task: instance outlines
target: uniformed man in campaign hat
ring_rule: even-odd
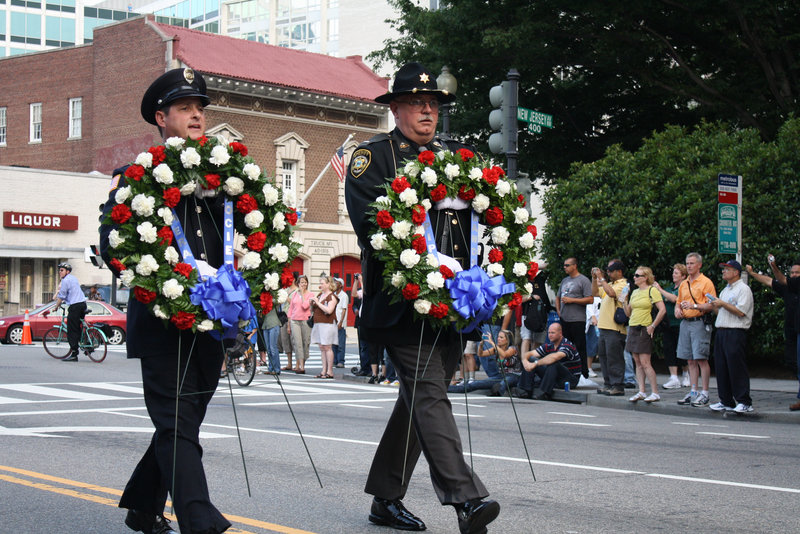
[[[140,358],[144,399],[155,430],[151,443],[131,475],[118,505],[129,510],[124,523],[134,531],[150,534],[176,534],[163,514],[168,491],[171,495],[181,534],[214,534],[224,532],[231,525],[211,502],[202,462],[202,449],[199,443],[199,430],[209,402],[218,384],[223,355],[222,344],[207,333],[182,331],[151,314],[146,305],[137,300],[131,291],[127,314],[127,353],[129,358]],[[141,101],[141,115],[147,122],[156,125],[165,140],[171,137],[199,139],[204,135],[206,125],[204,108],[210,103],[202,76],[188,67],[166,71],[150,85]],[[223,264],[222,222],[222,198],[204,195],[199,191],[194,195],[183,196],[174,211],[195,257],[215,268]],[[116,189],[125,185],[124,167],[114,171],[111,191],[104,209],[104,217],[115,205]],[[110,267],[113,249],[109,246],[109,234],[113,226],[103,224],[100,228],[101,254]],[[176,388],[176,376],[182,381],[179,396]]]
[[[426,530],[423,521],[407,510],[402,502],[420,453],[425,454],[434,487],[441,504],[455,506],[461,533],[480,533],[499,513],[499,503],[486,499],[488,491],[464,461],[459,433],[446,394],[447,385],[463,352],[464,339],[453,331],[436,332],[430,325],[413,321],[413,307],[408,301],[390,304],[391,295],[383,291],[383,264],[373,256],[368,235],[374,229],[368,216],[370,203],[383,193],[382,185],[391,182],[404,161],[424,151],[456,150],[466,146],[436,133],[439,104],[453,102],[454,95],[438,89],[435,76],[420,63],[408,63],[397,71],[391,91],[374,99],[380,103],[388,103],[397,125],[392,132],[381,134],[360,145],[351,158],[346,183],[345,197],[350,217],[362,251],[363,301],[360,323],[362,336],[368,341],[385,344],[400,381],[400,394],[375,455],[365,488],[366,492],[374,496],[369,521],[403,530]],[[429,212],[441,261],[464,268],[469,266],[470,204],[458,198],[441,200]],[[409,419],[413,425],[409,436]]]

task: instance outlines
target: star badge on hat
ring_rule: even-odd
[[[419,75],[420,82],[424,83],[428,83],[430,80],[429,76],[427,73],[423,73]]]

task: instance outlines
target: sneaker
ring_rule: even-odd
[[[716,403],[708,406],[711,410],[719,412],[724,411],[731,411],[734,409],[730,407],[721,402]]]
[[[682,405],[691,405],[697,396],[697,392],[696,391],[692,391],[688,393],[687,393],[684,398],[678,401],[677,400],[677,404]]]
[[[608,392],[611,388],[607,386],[602,387],[604,388],[599,388],[597,389],[597,393],[603,395],[607,395],[608,393]]]
[[[589,369],[588,373],[588,377],[591,378],[595,378],[598,376],[596,372],[595,372],[591,369]]]
[[[400,385],[399,380],[394,380],[390,385],[394,386],[398,386]]]
[[[638,392],[634,395],[632,396],[627,400],[630,402],[636,402],[640,400],[644,400],[647,396],[642,392]]]
[[[708,405],[709,401],[709,399],[707,395],[701,392],[697,396],[695,400],[691,402],[691,405],[696,407],[699,406],[703,406]]]
[[[677,389],[681,387],[681,380],[676,376],[671,376],[670,378],[662,387],[666,389]]]
[[[684,372],[682,377],[681,384],[682,387],[687,387],[691,386],[690,376],[689,376],[688,372]]]
[[[652,393],[645,398],[644,397],[644,402],[648,403],[657,402],[661,400],[661,398],[659,394],[655,393]]]
[[[742,403],[738,403],[736,407],[732,409],[734,412],[739,413],[744,413],[753,412],[753,408],[752,405],[747,405]]]
[[[344,363],[338,363],[334,366],[337,368],[344,368]]]
[[[387,379],[386,379],[379,383],[382,385],[389,385],[391,384],[391,380]]]
[[[377,376],[373,375],[372,375],[368,382],[370,384],[374,384],[379,383],[379,380]]]
[[[611,387],[606,394],[608,396],[623,396],[624,394],[624,389],[623,389],[619,387]]]

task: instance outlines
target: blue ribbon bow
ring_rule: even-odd
[[[475,318],[472,322],[460,332],[468,333],[472,331],[482,322],[490,320],[500,297],[506,294],[514,292],[517,287],[512,283],[507,283],[503,275],[490,278],[484,270],[477,266],[472,266],[469,270],[458,272],[454,278],[446,281],[446,286],[453,300],[453,306],[457,313],[466,319]]]
[[[210,277],[199,283],[192,289],[190,299],[192,304],[201,306],[211,320],[219,320],[224,329],[223,338],[234,338],[238,332],[239,321],[248,321],[257,315],[255,309],[250,301],[251,289],[241,273],[227,263],[219,268],[215,276]],[[219,334],[214,331],[208,332],[216,338]]]

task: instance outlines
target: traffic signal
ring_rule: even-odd
[[[104,262],[99,252],[99,249],[97,245],[90,245],[89,249],[90,251],[89,258],[92,264],[96,267],[101,268],[104,266]]]
[[[491,88],[489,95],[490,103],[496,108],[491,111],[489,117],[489,123],[495,133],[491,134],[488,141],[490,150],[494,153],[513,154],[517,153],[517,92],[518,84],[517,80],[510,79]]]

